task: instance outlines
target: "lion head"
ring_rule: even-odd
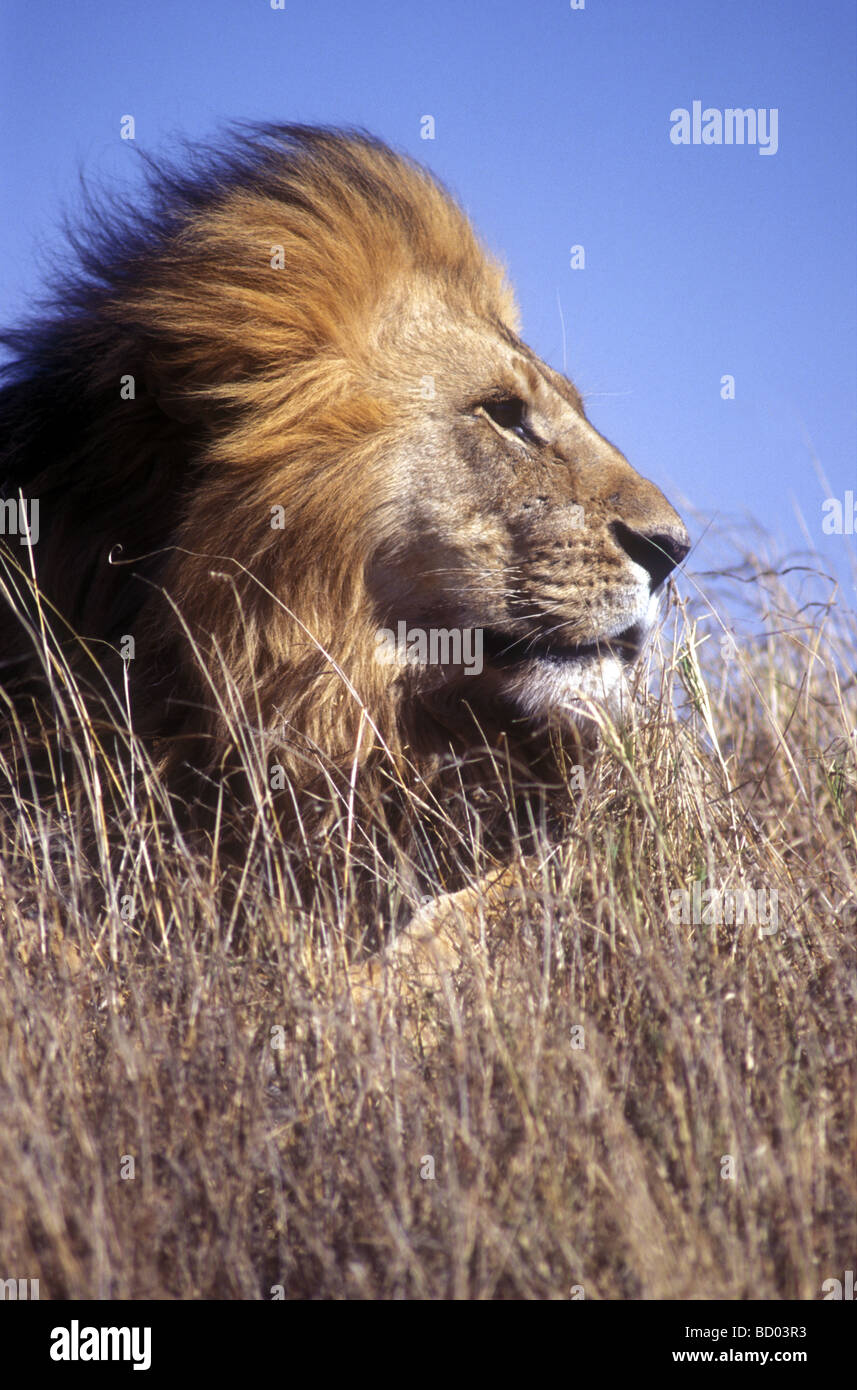
[[[661,493],[591,426],[575,387],[521,342],[511,290],[459,207],[425,170],[365,134],[304,127],[257,127],[238,133],[225,151],[198,155],[188,171],[153,170],[149,209],[128,219],[103,214],[83,250],[82,268],[44,319],[6,336],[16,355],[0,400],[5,496],[40,501],[40,537],[33,550],[41,590],[61,616],[63,632],[107,654],[133,638],[132,703],[139,724],[155,739],[165,761],[222,770],[225,749],[246,735],[287,772],[292,796],[322,764],[354,773],[380,752],[424,766],[443,753],[499,738],[525,740],[549,724],[573,725],[587,699],[614,699],[651,626],[661,586],[689,548],[685,527]],[[28,661],[19,626],[7,622],[8,677],[24,674]]]

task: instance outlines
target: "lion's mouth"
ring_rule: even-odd
[[[486,660],[495,668],[504,669],[518,668],[530,662],[546,663],[557,666],[597,662],[612,657],[630,665],[640,657],[649,626],[638,621],[615,635],[579,644],[566,644],[557,638],[540,633],[514,634],[486,628],[482,630],[483,653]]]

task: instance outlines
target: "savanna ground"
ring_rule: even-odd
[[[142,751],[88,719],[57,662],[50,784],[29,775],[26,738],[7,707],[0,831],[0,1279],[39,1278],[41,1298],[269,1298],[279,1285],[287,1298],[820,1299],[823,1282],[856,1267],[855,1056],[857,626],[848,596],[820,574],[748,557],[727,574],[684,583],[653,653],[651,688],[629,728],[610,730],[585,776],[566,843],[522,860],[507,901],[469,908],[484,919],[485,953],[463,950],[462,970],[420,1002],[421,1032],[404,1026],[393,980],[373,1005],[349,1002],[344,948],[357,929],[347,886],[327,912],[296,912],[263,790],[246,823],[253,846],[237,894],[218,894],[219,862],[188,847]],[[673,906],[697,883],[761,905],[761,923],[682,921]]]

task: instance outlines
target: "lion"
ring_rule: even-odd
[[[273,791],[284,839],[311,860],[314,840],[338,818],[355,846],[354,822],[364,813],[392,839],[412,837],[409,863],[454,888],[453,853],[413,826],[437,825],[468,792],[494,805],[494,829],[509,822],[509,777],[518,797],[567,784],[568,757],[586,736],[592,700],[615,706],[652,627],[664,583],[688,553],[688,532],[664,495],[589,423],[579,391],[524,344],[506,272],[479,242],[463,209],[426,169],[364,132],[295,125],[238,127],[220,149],[196,152],[182,169],[148,163],[149,202],[128,216],[102,211],[79,243],[80,265],[42,317],[4,335],[12,354],[0,399],[0,476],[7,522],[38,502],[39,535],[30,548],[40,593],[62,645],[83,671],[95,659],[117,690],[127,674],[133,724],[187,804],[205,805],[204,788],[227,786],[239,809],[254,757]],[[30,699],[39,675],[30,628],[10,607],[0,620],[5,687]]]

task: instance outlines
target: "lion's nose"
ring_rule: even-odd
[[[668,525],[662,524],[649,530],[635,530],[619,520],[611,523],[611,530],[616,541],[633,562],[641,566],[649,573],[651,592],[655,592],[669,575],[685,558],[690,548],[690,539],[686,530],[680,522]]]

